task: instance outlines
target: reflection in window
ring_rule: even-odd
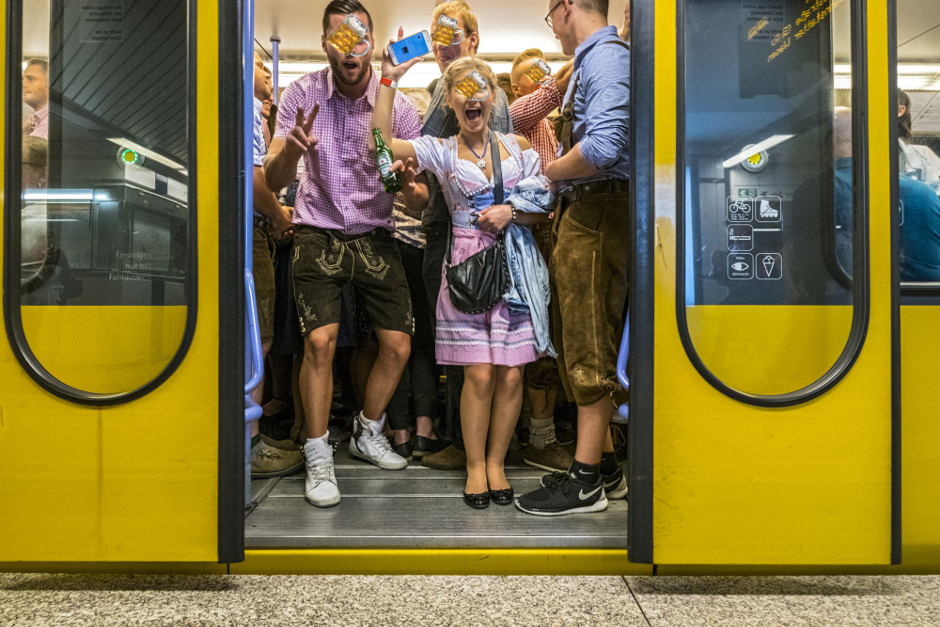
[[[898,28],[898,41],[905,44],[898,49],[898,135],[900,236],[900,275],[903,282],[940,282],[940,157],[936,156],[940,148],[940,72],[937,65],[940,61],[940,36],[935,32],[925,31],[924,25],[940,23],[940,7],[935,2],[916,9],[908,3],[899,2],[897,6]]]
[[[26,343],[46,370],[65,384],[92,393],[129,392],[147,384],[169,364],[182,342],[187,316],[188,270],[191,260],[189,188],[189,6],[185,0],[137,3],[52,0],[25,0],[23,7],[21,181],[19,228],[20,258],[20,314]],[[104,363],[108,350],[93,352],[63,331],[58,339],[46,331],[51,327],[77,331],[93,346],[113,344]]]
[[[677,228],[683,240],[679,322],[690,358],[706,379],[734,398],[760,404],[790,402],[814,395],[837,379],[824,376],[847,366],[842,356],[855,328],[865,328],[864,289],[858,289],[852,258],[856,255],[855,210],[862,198],[856,198],[854,180],[865,165],[853,162],[853,147],[866,139],[853,137],[853,124],[859,117],[851,110],[851,0],[771,0],[735,2],[724,0],[687,0],[683,3],[682,132],[681,159],[683,212]]]
[[[803,0],[732,3],[715,0],[691,0],[685,4],[685,145],[687,237],[686,304],[851,304],[852,208],[851,110],[836,108],[852,103],[848,90],[837,90],[833,72],[835,59],[849,63],[849,2],[818,3],[823,9],[815,10]],[[849,135],[837,137],[834,117],[841,110]]]

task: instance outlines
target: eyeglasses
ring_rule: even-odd
[[[547,25],[551,28],[553,21],[551,16],[556,9],[563,4],[564,4],[564,0],[561,0],[555,4],[551,9],[544,19]]]

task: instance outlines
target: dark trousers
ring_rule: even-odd
[[[412,341],[410,359],[403,372],[397,388],[387,407],[387,415],[390,427],[394,429],[407,429],[411,424],[411,415],[409,411],[409,395],[413,401],[414,415],[435,418],[437,405],[438,369],[435,360],[433,309],[429,302],[423,278],[424,251],[419,248],[397,241],[409,288],[414,315],[415,331]]]
[[[423,263],[423,277],[429,306],[433,332],[436,328],[436,306],[441,287],[443,263],[447,252],[449,221],[431,223],[426,231],[427,239]],[[459,448],[463,448],[459,409],[463,382],[463,368],[455,366],[444,366],[447,383],[445,393],[446,412],[444,418],[444,436],[454,442]]]

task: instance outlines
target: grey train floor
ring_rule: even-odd
[[[473,510],[462,502],[465,472],[431,470],[414,461],[403,471],[385,471],[350,457],[344,442],[336,453],[335,469],[342,496],[341,504],[330,508],[316,508],[307,503],[303,495],[304,472],[281,478],[252,481],[253,506],[245,521],[245,548],[377,547],[533,547],[626,548],[627,501],[611,501],[607,511],[598,515],[572,515],[561,517],[537,517],[524,514],[515,507],[491,505],[487,510]],[[536,488],[545,471],[521,465],[507,465],[506,474],[518,495]]]

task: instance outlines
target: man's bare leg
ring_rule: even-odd
[[[333,364],[339,327],[338,323],[323,326],[313,330],[304,339],[304,354],[300,380],[300,391],[304,409],[306,432],[307,438],[321,438],[326,435],[333,392]]]

